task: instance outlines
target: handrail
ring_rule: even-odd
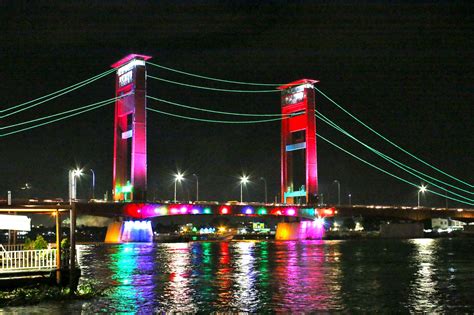
[[[30,250],[10,251],[6,251],[0,252],[0,273],[4,272],[21,271],[48,270],[53,269],[57,267],[56,261],[57,249],[43,249],[41,250]]]

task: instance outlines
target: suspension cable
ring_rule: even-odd
[[[219,114],[230,115],[238,116],[259,117],[277,117],[290,116],[292,115],[276,114],[253,114],[243,113],[229,112],[213,110],[203,108],[195,107],[178,103],[163,99],[162,99],[147,95],[146,97],[153,100],[163,102],[172,105],[176,106],[193,110],[207,112]]]
[[[103,103],[108,104],[113,102],[120,98],[124,97],[132,93],[128,93],[128,94],[113,98],[94,103],[80,107],[69,110],[54,114],[45,116],[38,118],[18,123],[6,126],[0,127],[0,130],[12,128],[23,125],[28,124],[39,121],[55,117],[67,114],[73,112],[80,111],[80,110],[96,106],[96,105],[105,104]]]
[[[215,88],[196,85],[189,84],[170,80],[150,75],[148,75],[145,77],[173,84],[199,89],[200,89],[223,92],[240,93],[270,93],[279,92],[281,91],[275,89],[273,90],[245,90],[227,89]]]
[[[102,78],[115,71],[115,69],[110,69],[100,74],[70,86],[49,94],[8,108],[0,110],[0,113],[8,111],[34,103],[34,104],[18,110],[13,112],[2,115],[0,115],[0,119],[10,116],[23,111],[39,105],[61,96],[71,92]]]
[[[215,81],[234,84],[248,85],[261,86],[280,86],[285,84],[278,84],[258,83],[248,82],[236,81],[220,79],[201,75],[194,74],[187,72],[186,72],[172,68],[166,67],[146,60],[146,64],[156,67],[164,69],[170,71],[182,74],[189,76]]]
[[[234,124],[243,124],[262,123],[280,121],[287,118],[276,118],[260,120],[240,121],[218,120],[206,119],[200,118],[181,115],[171,113],[159,110],[153,108],[147,107],[147,110],[174,117],[184,119],[203,122],[213,123]]]
[[[416,184],[402,178],[383,169],[365,160],[346,150],[327,139],[321,135],[317,133],[317,137],[325,141],[333,146],[337,148],[356,159],[378,170],[399,180],[417,188],[419,188],[420,187]],[[474,203],[468,202],[454,198],[450,196],[446,196],[433,190],[427,189],[426,190],[436,195],[456,201],[461,203],[470,205],[474,205]]]
[[[18,133],[32,129],[47,125],[56,122],[72,117],[100,108],[106,105],[115,101],[116,100],[111,100],[106,103],[100,104],[93,107],[92,108],[88,108],[78,112],[70,114],[66,116],[58,118],[45,122],[13,131],[6,133],[0,134],[0,138],[4,137]]]
[[[384,140],[394,146],[400,150],[405,153],[433,169],[443,174],[444,175],[449,177],[470,187],[474,187],[474,185],[468,183],[449,174],[445,172],[416,156],[390,140],[366,124],[336,102],[316,87],[314,86],[312,87],[328,100],[335,105],[344,112],[359,123]]]
[[[440,182],[446,185],[460,190],[468,193],[473,194],[472,192],[454,186],[432,177],[424,173],[410,167],[384,154],[370,146],[366,144],[350,134],[345,130],[336,124],[318,111],[317,112],[317,116],[319,119],[350,138],[359,143],[374,153],[406,172],[438,188],[448,191],[445,187],[440,186],[430,181],[425,178],[418,175],[415,173],[421,174],[435,181]],[[449,190],[452,194],[469,201],[474,202],[474,199],[469,198]]]

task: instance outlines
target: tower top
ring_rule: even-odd
[[[295,81],[278,87],[279,90],[283,90],[296,86],[298,86],[306,84],[311,84],[311,85],[319,82],[319,80],[307,79],[301,79],[296,81]]]
[[[129,54],[120,60],[111,65],[112,68],[118,68],[125,64],[134,59],[144,60],[144,61],[148,60],[152,58],[151,56],[142,55],[138,54]]]

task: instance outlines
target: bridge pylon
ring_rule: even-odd
[[[146,139],[146,70],[145,61],[151,58],[150,56],[132,54],[125,57],[112,65],[113,68],[117,69],[116,76],[116,97],[121,97],[115,101],[114,135],[113,185],[112,193],[114,201],[135,201],[146,200],[147,182],[147,162]]]
[[[281,98],[282,114],[288,117],[282,120],[281,133],[281,203],[297,203],[316,204],[318,195],[317,149],[316,142],[315,96],[313,85],[320,81],[308,79],[302,79],[297,81],[280,86],[281,94]]]

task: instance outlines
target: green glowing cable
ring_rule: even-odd
[[[474,203],[474,199],[469,198],[447,189],[434,183],[430,181],[425,178],[418,175],[415,173],[421,174],[431,179],[462,191],[472,194],[472,192],[451,185],[410,167],[384,154],[361,141],[350,134],[345,130],[336,124],[318,111],[317,111],[317,117],[322,121],[334,128],[348,137],[359,143],[371,151],[408,173],[436,187],[447,191],[454,195],[467,200]]]
[[[260,117],[277,117],[290,116],[292,115],[274,114],[251,114],[243,113],[229,112],[213,110],[195,107],[178,103],[169,101],[164,99],[162,99],[147,95],[146,97],[150,99],[162,102],[180,107],[181,107],[198,111],[208,112],[213,113],[238,116]]]
[[[179,118],[197,121],[204,122],[213,123],[234,124],[243,124],[262,123],[280,121],[286,118],[277,118],[261,120],[241,121],[216,120],[199,118],[180,115],[167,112],[158,110],[153,108],[147,107],[147,110],[174,117]]]
[[[97,105],[103,104],[107,104],[111,103],[120,98],[121,97],[116,97],[114,98],[108,99],[81,107],[58,113],[30,120],[6,126],[0,127],[0,130],[12,128],[27,124],[28,124],[39,121],[63,115],[73,112],[80,111],[80,110],[96,106]],[[125,96],[120,96],[122,97],[126,96],[124,95]]]
[[[88,108],[79,112],[71,114],[68,115],[60,118],[58,118],[45,122],[35,125],[27,127],[17,130],[6,133],[0,134],[0,138],[4,137],[18,133],[32,129],[36,128],[53,123],[59,121],[75,116],[94,110],[104,106],[108,104],[109,103],[104,103],[91,108]]]
[[[75,84],[44,96],[13,106],[12,107],[0,110],[0,113],[12,110],[38,101],[43,100],[43,101],[39,103],[17,111],[0,116],[0,119],[6,117],[10,116],[19,112],[23,111],[41,104],[73,91],[77,89],[93,82],[115,71],[115,69],[110,69],[100,74],[87,79]]]
[[[219,123],[253,123],[273,121],[277,120],[281,120],[280,118],[274,119],[255,121],[226,121],[203,119],[174,114],[153,109],[148,107],[147,110],[179,118],[204,122]],[[359,157],[355,155],[335,144],[330,141],[319,134],[317,134],[318,137],[327,142],[346,153],[372,167],[399,180],[417,188],[420,186],[400,177],[385,170]],[[446,196],[438,192],[428,189],[426,190],[432,193],[464,204],[474,205],[474,203],[464,201],[450,196]]]
[[[186,72],[171,68],[167,67],[147,61],[146,60],[146,64],[147,64],[160,68],[170,71],[186,75],[204,79],[209,80],[227,83],[246,85],[263,86],[280,86],[285,84],[275,84],[259,83],[245,82],[220,79],[206,76],[199,75]]]
[[[158,80],[173,84],[189,87],[198,89],[202,89],[216,91],[224,92],[243,93],[268,93],[281,92],[278,90],[244,90],[226,89],[214,88],[195,85],[183,83],[175,81],[168,80],[163,78],[147,75],[147,78],[152,78],[150,79]]]
[[[386,141],[400,150],[405,153],[433,169],[449,177],[470,187],[474,187],[474,185],[470,184],[451,175],[441,170],[419,158],[408,151],[404,149],[387,138],[369,126],[352,114],[337,103],[316,87],[314,85],[314,89],[331,102],[359,123]]]
[[[339,149],[347,154],[368,165],[378,170],[399,180],[417,188],[420,186],[416,184],[402,178],[383,169],[357,156],[346,150],[320,135],[321,134],[317,134],[317,137],[325,141],[335,147]],[[429,189],[425,189],[428,191],[436,195],[456,201],[461,203],[470,205],[474,205],[474,203],[464,201],[448,196],[446,196],[440,193],[433,191]]]

